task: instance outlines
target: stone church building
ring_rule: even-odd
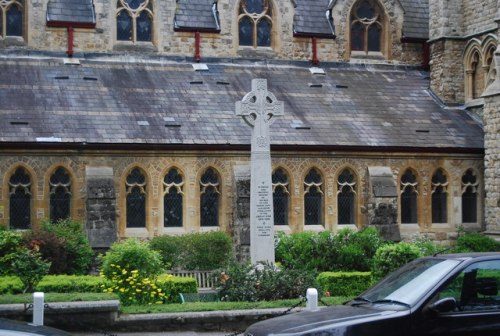
[[[131,0],[0,0],[0,224],[20,230],[38,226],[42,220],[76,219],[84,223],[94,248],[106,248],[114,241],[128,237],[150,238],[157,235],[220,230],[230,233],[239,247],[247,244],[251,129],[235,112],[235,106],[251,89],[251,79],[266,78],[269,91],[284,104],[284,115],[276,119],[270,129],[275,230],[291,232],[361,228],[368,225],[390,226],[397,240],[425,235],[437,241],[453,241],[459,229],[479,231],[495,236],[500,230],[500,143],[498,139],[500,95],[495,56],[499,35],[500,1],[491,0]]]

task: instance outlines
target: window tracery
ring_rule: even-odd
[[[401,177],[400,186],[400,196],[401,218],[401,223],[405,224],[414,223],[418,222],[417,214],[417,210],[418,184],[416,176],[411,169],[407,169]]]
[[[238,25],[239,29],[239,46],[250,46],[254,48],[261,47],[270,47],[272,42],[272,24],[273,24],[271,4],[269,0],[241,0],[239,7]]]
[[[9,36],[22,37],[24,33],[23,29],[24,25],[24,0],[0,0],[0,37],[4,38]]]
[[[324,225],[323,214],[323,183],[322,178],[318,171],[313,167],[304,178],[304,221],[305,225]]]
[[[432,186],[432,223],[447,223],[447,211],[448,189],[448,181],[446,175],[442,169],[438,169],[432,177],[431,188]]]
[[[202,176],[200,180],[200,227],[214,227],[219,226],[220,189],[219,176],[213,168],[208,168]]]
[[[373,0],[363,0],[357,2],[353,7],[350,18],[350,28],[351,50],[367,54],[371,52],[382,52],[383,34],[383,26],[382,22],[383,18],[379,5]]]
[[[176,168],[172,168],[165,176],[163,182],[164,194],[164,227],[183,227],[183,200],[184,194],[183,190],[184,184],[183,177]]]
[[[49,182],[50,190],[50,220],[54,223],[59,221],[70,217],[71,207],[71,199],[72,195],[71,190],[71,179],[66,169],[59,167],[55,171],[50,178]]]
[[[468,169],[462,177],[462,184],[461,188],[462,194],[462,223],[477,223],[477,207],[478,185],[478,181],[475,173],[472,169]]]
[[[283,169],[279,168],[272,175],[273,200],[274,218],[274,225],[288,225],[289,194],[289,182],[288,177],[286,173]]]
[[[32,184],[31,178],[29,173],[25,168],[19,167],[15,171],[11,176],[9,180],[9,209],[10,215],[9,226],[13,229],[29,229],[31,225],[32,194],[31,190]]]
[[[126,224],[127,228],[146,228],[146,179],[140,169],[134,168],[127,177],[126,182]]]
[[[152,42],[153,26],[153,6],[151,0],[117,0],[116,25],[116,37],[118,41],[143,42]]]
[[[339,175],[337,181],[338,188],[337,195],[338,224],[356,224],[355,208],[356,206],[356,181],[354,173],[350,169],[346,168]]]

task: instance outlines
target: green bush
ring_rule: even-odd
[[[101,293],[103,289],[102,286],[106,282],[103,278],[98,276],[84,275],[45,275],[35,287],[36,291],[59,293],[79,292],[81,293],[86,292]],[[18,276],[5,276],[0,278],[0,294],[18,294],[23,292],[23,285]]]
[[[227,270],[221,274],[220,281],[219,295],[222,301],[264,301],[284,299],[293,299],[305,296],[307,288],[318,287],[314,274],[302,270],[290,269],[278,269],[275,265],[263,263],[255,267],[249,264],[241,264],[233,263]]]
[[[372,274],[376,280],[381,278],[409,262],[422,256],[422,253],[418,247],[413,244],[401,242],[403,243],[386,245],[379,248],[376,252],[372,262]]]
[[[359,231],[355,231],[350,229],[344,229],[340,230],[336,233],[325,231],[320,233],[308,232],[302,232],[289,235],[282,233],[278,233],[278,242],[276,248],[276,258],[286,269],[301,269],[313,272],[318,272],[335,270],[352,271],[369,271],[371,266],[370,261],[379,246],[384,243],[377,230],[373,227],[369,227]]]
[[[328,292],[332,296],[346,296],[351,297],[356,296],[368,289],[371,285],[371,272],[323,272],[318,275],[317,279],[318,283],[324,292]]]
[[[12,263],[16,258],[20,251],[24,249],[23,240],[21,233],[14,231],[6,229],[0,225],[0,275],[8,275],[13,273],[12,267]]]
[[[18,294],[23,292],[23,284],[18,276],[1,276],[0,279],[0,294]]]
[[[28,292],[34,292],[35,287],[40,281],[48,272],[50,267],[50,263],[42,259],[40,253],[26,249],[20,250],[12,264],[12,269],[14,273],[18,276],[23,284],[23,293]]]
[[[147,278],[155,277],[163,272],[161,257],[157,251],[151,249],[147,243],[132,238],[121,242],[114,243],[109,250],[101,259],[102,263],[101,268],[101,273],[109,280],[113,278],[117,271],[115,266],[119,266],[121,270],[126,270],[129,272],[136,269],[142,277]]]
[[[233,250],[232,241],[229,235],[223,232],[213,231],[215,232],[197,233],[187,234],[180,236],[170,236],[166,235],[154,237],[150,242],[150,248],[159,252],[166,268],[173,269],[196,270],[211,270],[226,267],[231,259]]]
[[[41,227],[27,232],[24,235],[25,244],[31,249],[39,251],[43,258],[51,262],[50,274],[87,274],[90,268],[93,257],[93,252],[83,227],[79,222],[67,219],[53,223],[46,221],[42,222]]]
[[[180,293],[197,293],[198,289],[197,286],[196,279],[189,277],[179,277],[166,274],[158,276],[157,282],[157,286],[162,289],[165,294],[166,298],[166,303],[181,303]]]
[[[464,233],[459,236],[457,240],[456,244],[453,250],[455,252],[491,252],[500,251],[500,242],[495,241],[493,238],[485,236],[480,233]]]

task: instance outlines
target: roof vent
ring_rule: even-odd
[[[85,80],[95,81],[99,80],[95,77],[90,77],[86,76],[82,78]]]
[[[193,63],[192,66],[195,71],[208,71],[209,69],[207,65],[202,63]]]
[[[319,83],[309,83],[309,85],[308,83],[309,87],[314,88],[319,88],[323,87],[323,84]]]
[[[311,74],[316,75],[325,75],[325,71],[323,69],[316,67],[312,67],[308,70],[310,70]]]
[[[203,84],[203,81],[201,80],[193,80],[195,81],[190,81],[190,84]]]
[[[342,85],[338,84],[334,87],[339,88],[348,88],[348,86],[346,85]]]
[[[143,126],[148,126],[150,125],[148,121],[140,120],[141,121],[137,121],[138,125]]]
[[[29,125],[29,122],[25,121],[11,121],[10,124],[13,125]]]
[[[420,133],[428,133],[431,131],[424,129],[418,129],[416,130],[415,131],[415,132]]]
[[[68,80],[69,78],[69,76],[57,76],[55,77],[54,78],[54,79],[59,80]]]
[[[295,129],[310,129],[310,127],[305,125],[304,124],[301,120],[292,120],[290,126]]]
[[[217,81],[216,84],[221,85],[230,85],[230,83],[226,81],[220,80],[222,81]]]
[[[171,117],[164,117],[163,119],[165,122],[165,127],[181,127],[182,125],[180,123],[176,122],[175,118]]]

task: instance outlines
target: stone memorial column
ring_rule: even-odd
[[[250,252],[251,262],[255,264],[262,261],[274,263],[275,259],[274,248],[274,218],[273,214],[272,175],[269,128],[276,116],[284,115],[284,103],[277,100],[273,94],[267,91],[267,79],[253,79],[252,84],[252,91],[245,95],[241,102],[236,102],[236,114],[242,116],[245,122],[252,127],[251,150],[250,206]]]

